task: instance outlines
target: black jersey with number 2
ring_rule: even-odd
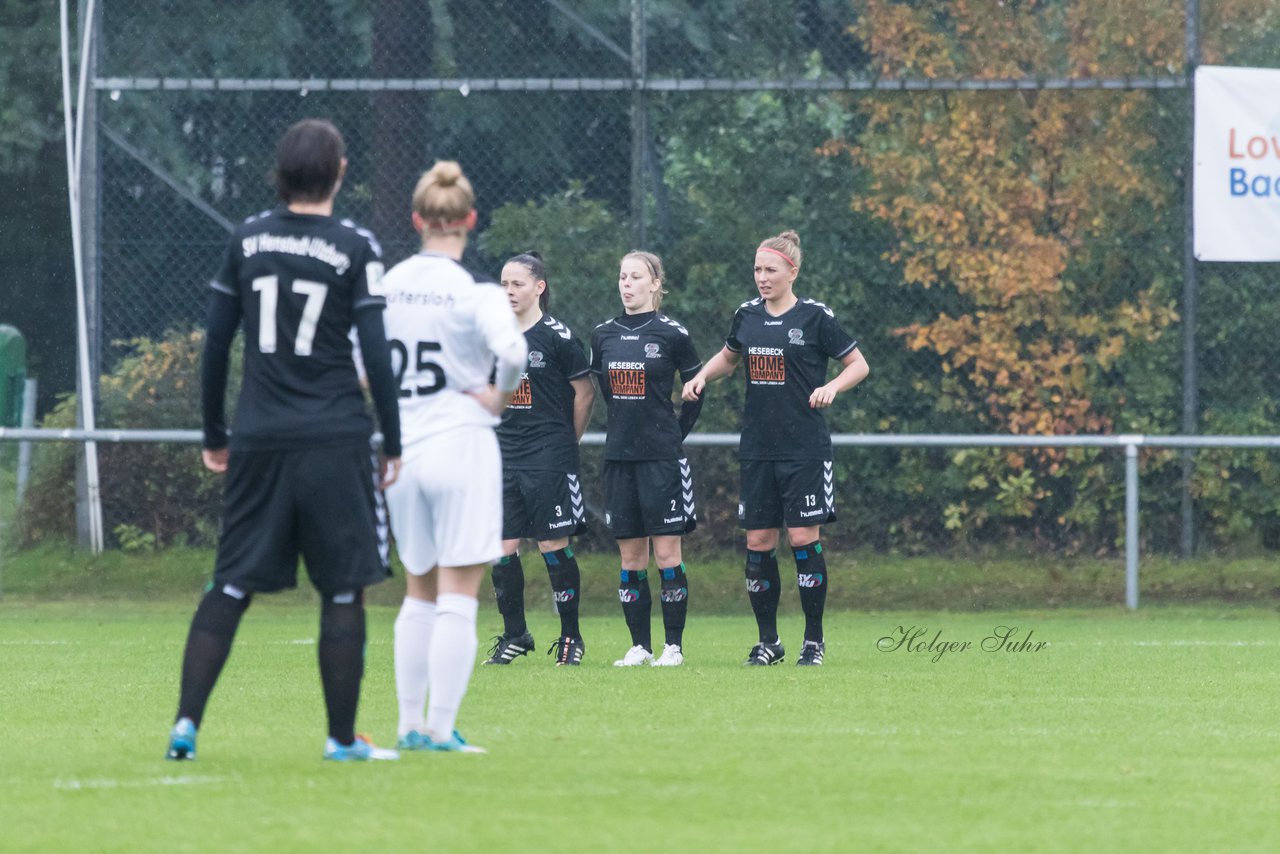
[[[231,434],[231,446],[249,449],[281,449],[370,436],[372,428],[354,364],[350,334],[357,310],[386,306],[380,288],[383,267],[377,242],[369,232],[329,216],[301,214],[279,209],[250,218],[236,229],[221,270],[211,282],[211,288],[234,299],[241,314],[245,336],[245,371]]]
[[[578,442],[573,422],[575,393],[571,381],[588,375],[590,368],[580,340],[562,323],[547,314],[524,333],[529,350],[526,369],[497,430],[504,469],[545,470],[576,474],[579,467]]]
[[[761,297],[742,304],[735,313],[725,346],[744,358],[747,381],[739,455],[743,459],[770,460],[828,460],[832,458],[830,432],[821,410],[812,408],[808,400],[814,390],[826,383],[828,360],[840,360],[857,347],[857,341],[844,331],[830,308],[811,299],[801,299],[789,310],[776,318],[768,313]]]
[[[605,458],[613,461],[674,460],[683,458],[681,427],[672,402],[675,374],[679,373],[683,382],[691,379],[702,366],[685,328],[665,315],[649,312],[641,314],[620,316],[598,325],[593,332],[591,343],[591,369],[596,375],[607,404],[607,430]]]

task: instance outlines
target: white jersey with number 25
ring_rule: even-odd
[[[466,392],[486,389],[494,370],[495,359],[523,366],[528,352],[525,340],[504,292],[494,282],[479,279],[456,261],[441,254],[423,251],[398,264],[383,276],[380,290],[388,302],[384,317],[392,364],[398,382],[403,446],[406,452],[427,436],[466,427],[492,427],[500,421]]]

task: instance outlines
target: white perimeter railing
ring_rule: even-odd
[[[1143,447],[1185,449],[1210,448],[1242,448],[1265,449],[1280,448],[1280,436],[1155,436],[1136,434],[1102,435],[1055,435],[921,434],[832,434],[833,444],[839,447],[965,447],[1065,448],[1070,447],[1123,448],[1125,455],[1125,536],[1126,604],[1129,609],[1138,608],[1139,556],[1139,510],[1138,448]],[[0,428],[0,441],[154,442],[200,443],[203,435],[197,430],[105,430]],[[685,439],[686,445],[732,447],[738,445],[739,435],[732,433],[693,433]],[[586,433],[582,444],[599,445],[604,443],[604,433]]]

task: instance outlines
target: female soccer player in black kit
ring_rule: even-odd
[[[742,304],[735,313],[725,345],[682,390],[685,401],[699,400],[707,382],[729,374],[746,358],[747,382],[740,447],[741,474],[739,520],[747,532],[746,583],[758,625],[760,642],[748,653],[747,665],[770,665],[782,661],[785,651],[777,632],[776,613],[781,590],[776,552],[780,527],[785,526],[796,563],[798,587],[806,625],[799,665],[822,665],[825,649],[822,623],[827,587],[827,570],[820,540],[820,525],[836,519],[830,434],[821,410],[831,405],[837,395],[854,387],[868,375],[868,367],[853,338],[843,330],[831,309],[819,302],[796,296],[793,289],[802,261],[799,236],[790,230],[762,242],[756,250],[754,271],[759,297]],[[844,367],[832,381],[826,381],[828,359],[839,361]]]
[[[332,216],[334,199],[346,168],[343,138],[329,121],[307,120],[290,127],[277,146],[276,185],[283,207],[250,218],[235,230],[222,269],[214,278],[202,372],[204,463],[211,471],[226,473],[222,523],[212,584],[194,614],[184,655],[179,708],[166,756],[176,760],[196,758],[196,730],[252,594],[295,587],[299,553],[322,600],[318,654],[329,727],[323,758],[343,761],[396,758],[395,751],[380,751],[353,733],[366,647],[363,589],[388,577],[385,513],[377,493],[369,443],[372,427],[358,379],[349,332],[355,327],[383,434],[388,466],[384,486],[395,480],[401,451],[396,389],[383,325],[382,264],[379,245],[370,233]],[[243,382],[230,439],[225,422],[224,400],[231,341],[241,324],[245,334]]]
[[[578,621],[581,575],[568,538],[585,532],[586,522],[580,483],[578,443],[589,421],[594,395],[589,366],[581,341],[564,324],[549,314],[550,293],[542,258],[532,251],[510,258],[502,268],[501,281],[530,350],[522,380],[497,429],[502,455],[504,504],[502,558],[492,567],[492,580],[504,627],[485,664],[506,664],[532,650],[535,643],[526,625],[524,605],[524,575],[518,548],[520,538],[535,539],[546,566],[561,623],[560,637],[551,648],[557,665],[579,665],[585,650]]]
[[[620,261],[619,290],[625,313],[597,326],[592,335],[592,368],[606,402],[608,415],[604,473],[607,523],[618,542],[621,562],[620,598],[633,646],[615,666],[677,666],[683,663],[682,638],[688,603],[688,584],[681,552],[681,537],[697,526],[691,474],[682,443],[696,421],[702,403],[696,400],[682,404],[678,418],[671,402],[675,375],[688,382],[702,367],[685,328],[659,311],[665,275],[660,258],[650,252],[632,251]],[[650,626],[651,596],[647,573],[650,543],[661,577],[660,595],[665,633],[664,651],[657,659],[653,657]]]

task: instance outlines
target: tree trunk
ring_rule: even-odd
[[[388,263],[393,263],[411,254],[418,243],[410,222],[411,194],[418,177],[430,164],[428,160],[430,94],[422,92],[379,92],[371,94],[372,198],[370,226],[382,242]],[[372,44],[374,77],[382,78],[419,78],[431,76],[432,17],[429,4],[420,0],[378,0],[373,23]]]

